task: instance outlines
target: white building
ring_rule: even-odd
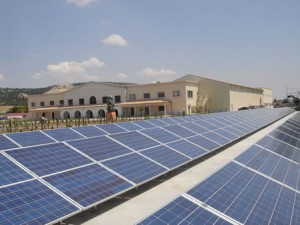
[[[103,82],[89,82],[76,87],[70,86],[65,86],[53,89],[41,95],[32,95],[28,97],[28,105],[30,116],[35,119],[43,117],[54,119],[67,118],[78,118],[82,117],[91,118],[104,117],[106,112],[106,98],[110,95],[114,97],[116,111],[118,115],[124,114],[129,115],[160,114],[166,115],[177,114],[187,114],[199,112],[209,112],[230,111],[237,110],[242,107],[257,106],[268,106],[272,104],[272,90],[263,88],[254,88],[241,85],[233,84],[192,75],[187,75],[171,82],[160,82],[140,85],[134,84]]]

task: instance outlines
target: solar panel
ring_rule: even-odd
[[[179,124],[182,126],[198,134],[205,133],[203,132],[208,132],[209,130],[203,127],[199,126],[194,123],[182,123],[184,124]]]
[[[127,132],[127,130],[120,127],[114,124],[102,124],[100,125],[96,125],[97,127],[106,132],[110,134],[114,134],[118,133]]]
[[[225,130],[226,129],[228,129],[226,128],[224,129],[217,129],[219,130],[214,131],[215,133],[224,137],[230,140],[231,141],[235,140],[239,138],[239,136],[229,132]]]
[[[80,127],[73,127],[72,129],[78,132],[87,137],[92,137],[106,135],[107,133],[102,130],[99,129],[94,126],[82,126]]]
[[[165,129],[159,128],[158,127],[156,128],[141,130],[140,132],[162,143],[167,143],[178,140],[180,138],[169,132],[164,130]]]
[[[300,148],[300,139],[295,138],[291,136],[285,134],[277,130],[273,130],[275,131],[272,131],[269,135],[288,144],[298,148]]]
[[[133,131],[143,129],[142,127],[131,122],[124,122],[120,123],[117,123],[117,125],[129,131]]]
[[[129,132],[120,134],[111,135],[110,137],[135,150],[140,150],[160,145],[160,143],[155,141],[144,135],[135,131],[131,131],[133,132]]]
[[[72,170],[46,177],[43,179],[55,187],[69,197],[84,207],[90,207],[108,198],[110,198],[132,187],[133,185],[121,178],[98,165],[95,164],[91,165]]]
[[[219,129],[218,127],[211,124],[205,121],[201,120],[197,121],[194,122],[194,123],[207,129],[211,131],[214,130]]]
[[[220,145],[202,136],[198,135],[187,139],[189,141],[199,146],[200,147],[204,148],[206,150],[211,151],[216,149],[220,147]]]
[[[221,145],[224,145],[229,143],[230,141],[230,140],[217,134],[218,133],[211,132],[206,133],[200,134],[203,136]]]
[[[226,123],[225,124],[219,121],[219,119],[210,119],[205,121],[219,128],[223,128],[229,125]]]
[[[194,136],[197,134],[179,125],[170,125],[168,126],[164,126],[163,129],[167,130],[172,133],[175,134],[180,137],[185,138],[189,137]]]
[[[160,119],[149,119],[151,120],[146,120],[149,122],[154,125],[158,127],[160,127],[168,125],[168,124],[164,122]]]
[[[173,121],[177,123],[175,124],[179,124],[184,123],[190,120],[186,119],[187,117],[186,116],[182,117],[174,116],[176,117],[172,117],[168,118],[168,119]]]
[[[220,224],[226,225],[230,223],[208,211],[207,210],[192,202],[181,196],[178,198],[159,210],[155,213],[146,219],[137,224],[142,225],[166,224],[188,224],[193,225],[199,224],[203,225]]]
[[[85,137],[72,130],[68,128],[61,128],[63,129],[48,130],[44,130],[42,131],[56,140],[59,141],[61,141],[73,140],[83,138]]]
[[[244,133],[235,129],[232,127],[227,127],[223,129],[235,135],[240,138],[241,137],[245,134]]]
[[[116,142],[105,136],[101,136],[103,137],[86,138],[88,139],[70,141],[67,143],[86,154],[92,158],[97,161],[100,161],[126,154],[131,153],[132,151],[120,144]]]
[[[177,121],[176,123],[176,121],[169,118],[160,118],[162,119],[157,119],[169,125],[179,124],[178,123]]]
[[[33,177],[18,166],[10,160],[1,154],[0,155],[0,187],[6,185],[22,181],[27,180],[33,178]]]
[[[297,132],[297,131],[286,128],[283,126],[281,126],[276,129],[290,136],[300,139],[300,132]]]
[[[163,146],[159,146],[146,150],[140,152],[141,154],[146,156],[163,165],[171,169],[175,168],[191,160],[191,159],[173,150],[168,147],[161,145]]]
[[[102,162],[104,165],[120,174],[130,180],[137,184],[139,184],[145,182],[166,172],[168,170],[167,169],[148,159],[136,153],[133,153],[128,155]]]
[[[0,135],[0,150],[10,149],[18,147],[20,146],[18,146],[5,137],[6,136]]]
[[[9,150],[5,152],[12,157],[39,176],[42,176],[54,173],[73,168],[87,164],[92,163],[92,161],[65,145],[61,143],[55,143],[57,144],[52,144],[40,146],[24,148],[23,149]]]
[[[197,158],[209,152],[200,147],[185,140],[180,140],[175,142],[173,142],[166,145],[188,156],[192,158]]]
[[[135,121],[131,122],[133,123],[144,128],[152,128],[156,127],[156,126],[148,122],[143,120],[138,120],[140,121]]]
[[[46,224],[50,223],[57,222],[62,219],[80,211],[77,207],[73,205],[69,202],[40,182],[36,180],[20,183],[10,186],[0,188],[0,224]]]
[[[19,144],[24,147],[29,146],[44,144],[54,143],[55,141],[39,131],[33,131],[31,132],[26,132],[14,133],[4,134],[6,135],[13,140]]]

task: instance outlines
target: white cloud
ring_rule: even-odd
[[[86,73],[86,69],[93,68],[99,68],[105,65],[105,64],[95,57],[92,57],[87,60],[80,62],[68,61],[64,61],[57,64],[51,64],[47,66],[47,71],[50,73],[73,74],[71,73]]]
[[[124,46],[128,46],[128,44],[127,40],[126,40],[121,36],[117,34],[113,34],[104,39],[102,39],[102,42],[109,45],[115,45]]]
[[[97,2],[97,0],[65,0],[69,3],[74,3],[75,4],[79,7],[81,7],[88,4],[92,2]]]
[[[51,64],[46,67],[46,70],[47,74],[59,80],[59,82],[78,82],[95,80],[99,80],[99,77],[94,75],[90,75],[89,71],[92,71],[96,69],[96,70],[104,66],[105,64],[95,57],[92,57],[87,60],[81,61],[83,62],[67,61],[60,62],[57,64]]]
[[[30,77],[34,80],[41,80],[42,76],[42,74],[38,72],[35,73]]]
[[[119,73],[117,76],[120,78],[124,78],[122,79],[128,78],[128,75],[127,75],[123,73]]]
[[[164,77],[169,76],[176,75],[176,72],[173,71],[168,69],[162,69],[158,70],[148,67],[149,68],[145,68],[142,72],[142,75],[150,77]]]
[[[0,81],[4,81],[5,80],[5,76],[4,75],[0,73]]]

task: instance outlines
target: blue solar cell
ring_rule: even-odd
[[[286,134],[288,134],[288,135],[299,139],[300,135],[300,132],[295,131],[284,127],[285,126],[281,126],[276,129]]]
[[[243,153],[236,158],[234,159],[237,161],[245,165],[249,162],[257,155],[263,150],[261,147],[254,145],[252,146]]]
[[[225,130],[226,128],[224,129],[219,129],[214,131],[215,133],[228,139],[231,141],[233,141],[239,138],[240,137],[236,135]]]
[[[241,171],[242,167],[240,165],[231,162],[213,175],[209,177],[205,180],[197,185],[189,191],[187,193],[195,198],[200,200],[200,201],[204,202],[207,200],[216,192],[229,180],[234,176]]]
[[[214,130],[219,129],[218,127],[211,124],[205,121],[201,120],[197,121],[194,122],[194,123],[207,129],[211,131]]]
[[[99,129],[94,126],[83,126],[81,127],[75,127],[71,128],[78,132],[87,137],[92,137],[106,135],[107,133]]]
[[[5,137],[6,136],[0,135],[0,150],[10,149],[15,148],[19,147],[18,146]]]
[[[139,152],[142,154],[165,166],[171,169],[175,168],[191,160],[187,157],[165,146],[158,146],[147,150],[146,150]]]
[[[92,163],[92,161],[65,145],[61,143],[55,143],[57,144],[52,144],[40,146],[24,148],[23,149],[11,150],[5,152],[35,173],[40,176],[42,176],[58,172],[80,166],[87,164]]]
[[[129,131],[131,131],[143,129],[143,127],[137,125],[131,122],[124,122],[122,123],[117,123],[117,125]]]
[[[221,145],[224,145],[230,143],[228,142],[232,142],[230,140],[217,134],[213,132],[210,132],[201,134],[203,136]]]
[[[219,119],[209,119],[205,121],[219,128],[224,128],[228,126],[230,125],[228,124],[226,124],[225,122],[225,124],[221,122],[219,122]]]
[[[110,134],[114,134],[118,133],[127,132],[127,130],[120,127],[114,124],[103,124],[99,125],[95,125],[99,128]]]
[[[126,133],[111,135],[110,137],[122,143],[135,150],[141,150],[146,148],[153,147],[161,144],[149,138],[142,134],[135,131],[133,131],[131,132]]]
[[[216,149],[220,147],[220,145],[202,136],[198,135],[187,139],[189,141],[207,150],[211,151]]]
[[[300,148],[300,139],[295,138],[285,134],[277,130],[273,130],[275,131],[272,131],[269,135],[288,144],[298,148]]]
[[[191,143],[185,140],[181,140],[167,144],[170,147],[188,156],[193,158],[197,158],[201,156],[206,154],[208,152],[202,148]]]
[[[149,122],[154,125],[158,127],[160,127],[168,125],[168,124],[164,122],[160,119],[151,119],[146,121]]]
[[[245,135],[244,134],[244,133],[240,131],[237,131],[239,130],[232,128],[234,127],[226,127],[225,129],[226,131],[231,133],[235,135],[239,138]]]
[[[176,122],[178,124],[184,123],[189,121],[191,120],[187,119],[187,116],[180,116],[182,117],[177,116],[175,117],[170,117],[169,119]]]
[[[224,225],[229,223],[203,208],[188,200],[180,196],[176,199],[155,213],[139,223],[137,224],[141,225],[168,224],[196,225],[201,224],[201,225],[222,224]],[[219,223],[216,222],[219,221]]]
[[[66,200],[43,184],[36,180],[31,180],[33,181],[29,181],[2,188],[0,188],[0,224],[47,224],[59,220],[72,214],[79,211],[79,209]]]
[[[84,207],[88,207],[100,202],[106,199],[114,196],[134,186],[121,178],[98,165],[94,164],[94,165],[87,166],[46,177],[43,179],[52,185],[72,199]]]
[[[70,141],[67,143],[86,154],[95,160],[98,161],[106,160],[106,159],[115,157],[129,153],[133,152],[132,151],[120,144],[116,142],[105,136],[101,136],[103,137],[86,138],[88,139]]]
[[[55,141],[39,131],[35,131],[31,132],[27,132],[15,133],[5,134],[19,144],[24,147],[29,146],[44,144],[54,143]]]
[[[162,167],[156,163],[155,163],[136,153],[131,154],[127,155],[117,158],[102,162],[104,165],[115,171],[130,180],[137,184],[142,183],[155,177],[167,171],[168,170],[163,167]]]
[[[13,183],[22,181],[33,178],[33,177],[18,166],[14,163],[8,159],[4,156],[0,154],[0,187],[4,185],[12,184]]]
[[[156,126],[146,121],[142,120],[138,121],[134,121],[131,123],[133,123],[144,128],[152,128],[156,127]]]
[[[159,128],[158,127],[156,128],[141,130],[140,132],[162,143],[168,143],[180,139],[179,137],[169,132],[164,130],[165,129]]]
[[[169,125],[174,125],[179,123],[169,118],[160,118],[162,119],[157,119]]]
[[[300,224],[300,196],[298,193],[295,197],[294,209],[293,211],[292,220],[291,224]]]
[[[62,129],[48,130],[44,130],[42,131],[53,138],[58,141],[63,141],[79,139],[85,138],[83,136],[72,130],[68,128],[64,128]]]
[[[180,137],[185,138],[189,137],[194,136],[197,134],[179,125],[170,125],[168,126],[164,126],[163,129],[164,129],[174,134],[175,134]]]
[[[198,134],[205,133],[203,132],[207,132],[209,131],[205,128],[195,124],[196,123],[182,123],[184,124],[179,124],[182,126]]]

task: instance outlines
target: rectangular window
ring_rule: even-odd
[[[121,101],[121,96],[119,95],[120,96],[115,96],[115,103],[120,103]]]
[[[164,112],[165,108],[164,110],[164,106],[159,106],[158,109],[159,112]]]
[[[79,101],[79,105],[84,105],[84,98],[80,98]]]
[[[104,97],[102,97],[102,103],[105,104],[107,103],[107,98],[109,97],[106,96]]]
[[[180,91],[173,91],[173,96],[175,97],[180,96]]]
[[[62,107],[64,104],[64,100],[60,100],[60,102],[59,102]]]
[[[45,102],[40,102],[40,106],[42,107],[45,106]]]
[[[144,93],[144,99],[146,99],[150,98],[150,93]]]
[[[50,101],[50,106],[54,106],[54,101]]]
[[[188,90],[187,92],[188,98],[193,98],[193,91]]]
[[[134,94],[130,94],[129,97],[130,100],[136,100],[136,95]]]
[[[31,106],[34,107],[36,106],[34,101],[33,103],[32,101]]]
[[[68,101],[68,105],[71,106],[73,106],[73,99],[69,99]]]
[[[165,96],[165,92],[158,92],[158,98],[164,98]]]

